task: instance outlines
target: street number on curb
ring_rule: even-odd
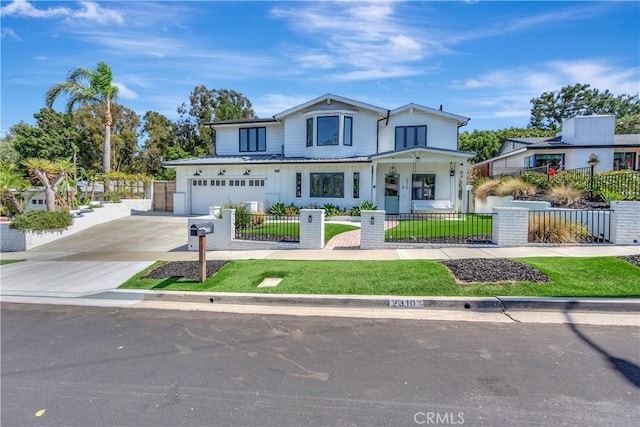
[[[422,300],[411,300],[405,299],[407,300],[395,299],[390,299],[389,302],[389,306],[395,308],[420,308],[424,307],[424,301]]]

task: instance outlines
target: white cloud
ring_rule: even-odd
[[[65,7],[52,7],[41,9],[36,8],[29,2],[25,0],[15,0],[7,6],[0,7],[0,14],[7,16],[15,16],[29,18],[65,18],[69,20],[77,19],[91,21],[100,24],[109,24],[111,23],[120,24],[124,23],[124,18],[120,13],[112,9],[104,8],[94,2],[88,1],[79,3],[80,9],[72,9]]]
[[[274,115],[306,102],[320,95],[316,94],[309,96],[291,96],[280,94],[270,93],[252,100],[253,108],[258,117],[271,117]]]
[[[126,87],[123,83],[117,82],[113,82],[114,86],[118,87],[118,97],[121,98],[129,100],[133,100],[138,98],[138,95],[132,90]]]
[[[102,24],[108,24],[112,23],[119,24],[124,24],[124,19],[122,14],[114,10],[101,7],[98,3],[89,1],[80,3],[82,10],[73,12],[70,17],[76,19],[84,19]]]
[[[396,4],[392,2],[369,2],[365,3],[345,2],[334,3],[324,2],[305,2],[300,5],[274,8],[271,12],[272,17],[287,21],[289,26],[304,36],[312,39],[312,44],[319,46],[311,52],[292,56],[302,70],[313,69],[315,64],[319,64],[323,69],[334,68],[339,70],[334,76],[339,80],[361,80],[418,75],[419,70],[408,65],[416,62],[437,51],[440,45],[437,41],[426,38],[422,28],[411,24],[396,17]],[[296,45],[291,50],[301,50]]]
[[[8,28],[2,28],[0,31],[0,36],[2,39],[7,38],[9,38],[17,40],[22,40],[12,29]]]

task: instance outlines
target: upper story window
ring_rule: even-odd
[[[343,137],[343,145],[348,146],[352,146],[353,124],[353,117],[349,116],[344,116]]]
[[[339,116],[321,116],[317,118],[317,145],[320,146],[334,145],[338,145],[339,133]]]
[[[419,146],[426,147],[427,145],[427,125],[420,125],[418,126],[397,126],[395,129],[395,149],[397,150]]]
[[[339,110],[323,111],[322,110],[305,113],[306,121],[306,138],[305,143],[306,147],[320,146],[336,146],[340,145],[349,146],[353,146],[353,116],[358,112],[353,110]]]
[[[266,127],[255,127],[251,128],[243,128],[239,129],[239,152],[261,152],[266,151]]]

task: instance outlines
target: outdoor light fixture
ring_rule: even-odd
[[[396,173],[396,168],[393,166],[391,166],[389,170],[389,174],[391,175],[395,175]]]
[[[246,176],[250,175],[251,171],[250,169],[246,169],[244,173],[245,177]]]
[[[224,175],[226,171],[224,169],[220,169],[220,171],[218,173],[219,177],[220,176]]]
[[[313,219],[313,216],[312,215],[308,215],[308,223],[312,223]]]
[[[373,225],[375,224],[375,218],[376,217],[372,216],[370,218],[370,224]]]
[[[200,176],[201,172],[201,170],[198,170],[192,175],[196,176]]]
[[[451,177],[455,176],[455,165],[454,163],[450,163],[450,175]]]

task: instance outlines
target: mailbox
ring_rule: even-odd
[[[213,233],[214,227],[213,222],[204,222],[202,223],[198,223],[190,225],[190,236],[198,236],[198,237]]]

